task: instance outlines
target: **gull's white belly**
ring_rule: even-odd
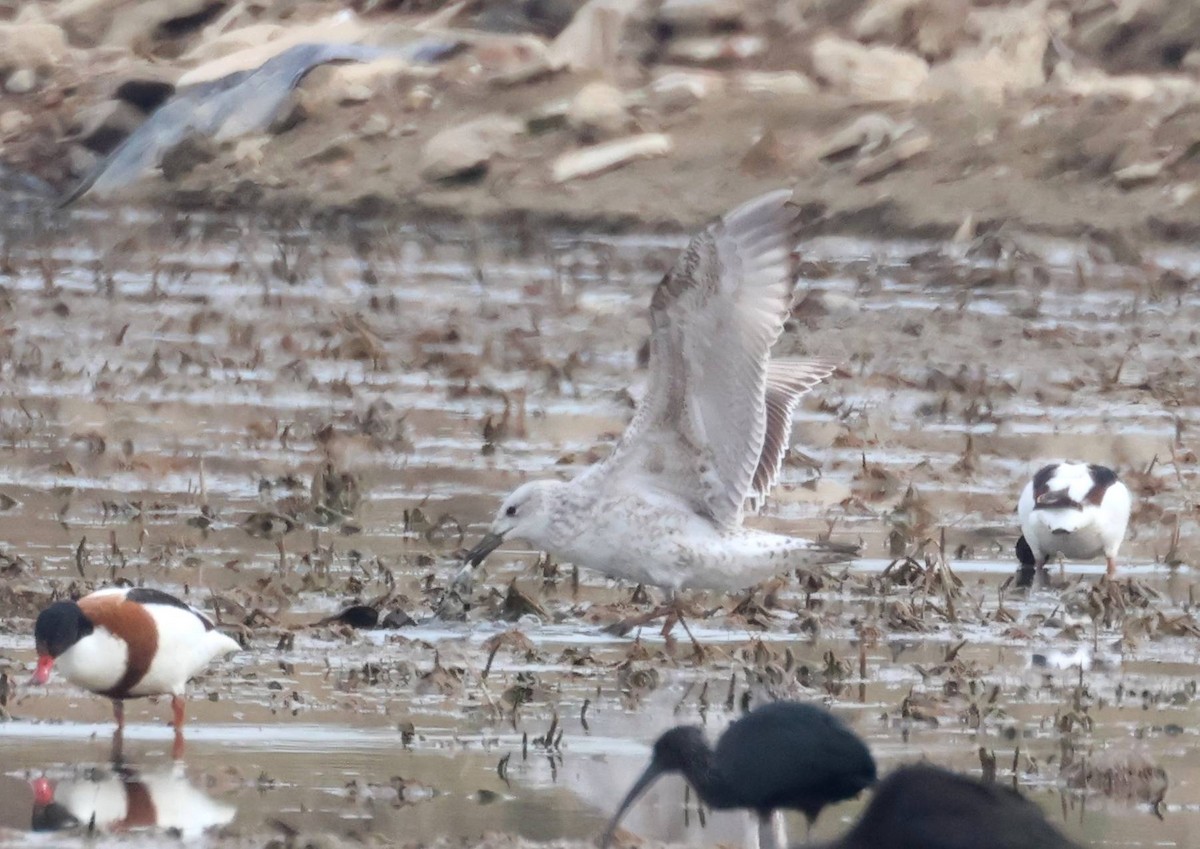
[[[628,496],[597,501],[595,511],[570,534],[559,534],[559,545],[548,552],[556,558],[615,577],[670,589],[692,588],[729,590],[745,588],[793,568],[806,565],[812,544],[806,540],[741,528],[720,530],[701,516],[657,503]]]

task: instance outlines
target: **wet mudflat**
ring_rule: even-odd
[[[707,654],[652,627],[618,638],[603,627],[652,606],[657,598],[508,546],[491,558],[469,594],[450,591],[460,549],[475,540],[505,492],[531,475],[571,475],[608,451],[638,397],[647,300],[683,237],[470,228],[440,224],[321,226],[113,211],[7,233],[0,257],[0,663],[8,682],[0,735],[4,839],[34,844],[35,778],[48,778],[57,803],[86,822],[98,800],[129,793],[157,800],[149,823],[126,810],[114,841],[153,827],[260,845],[291,830],[407,842],[507,836],[590,841],[640,768],[656,734],[679,721],[704,722],[716,737],[748,694],[823,700],[865,736],[883,768],[922,757],[961,770],[989,769],[1027,791],[1071,834],[1090,846],[1192,846],[1200,836],[1200,792],[1194,750],[1200,624],[1193,619],[1196,467],[1197,254],[1102,242],[1064,243],[998,235],[959,245],[814,238],[803,245],[801,298],[778,353],[841,358],[840,373],[803,400],[783,481],[754,524],[799,535],[863,541],[864,560],[802,583],[793,578],[739,597],[697,593],[691,627]],[[32,616],[52,597],[116,580],[165,588],[211,610],[250,647],[194,686],[185,763],[170,763],[167,703],[131,702],[124,775],[108,764],[110,706],[61,682],[30,688]],[[1016,494],[1040,462],[1066,456],[1110,463],[1130,485],[1137,502],[1118,589],[1096,590],[1101,564],[1071,565],[1053,588],[1026,597],[1002,586],[1011,573]],[[743,840],[743,818],[700,811],[678,781],[662,781],[624,824],[651,839],[704,845]],[[361,631],[323,620],[354,603],[373,604],[392,628]],[[813,834],[839,834],[859,809],[860,801],[827,811]],[[1051,668],[1030,668],[1033,654],[1050,655]]]

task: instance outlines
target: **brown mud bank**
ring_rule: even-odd
[[[791,184],[827,231],[946,237],[1005,227],[1042,233],[1173,240],[1194,237],[1199,199],[1200,83],[1196,76],[1200,23],[1186,5],[1145,3],[1131,11],[1104,4],[891,0],[782,2],[778,0],[562,0],[558,2],[375,3],[123,2],[60,3],[47,1],[0,8],[0,164],[45,181],[50,198],[72,190],[171,97],[257,66],[298,43],[393,45],[431,37],[459,45],[456,55],[429,64],[385,58],[319,67],[308,73],[269,126],[194,135],[155,154],[148,173],[112,198],[188,207],[414,216],[435,212],[477,218],[524,216],[536,224],[565,219],[620,227],[644,221],[691,225],[767,188]]]
[[[553,138],[534,140],[520,159],[494,162],[487,175],[461,184],[431,185],[411,167],[437,127],[423,128],[399,143],[362,141],[344,147],[342,167],[326,170],[317,164],[327,140],[305,134],[277,139],[257,178],[231,180],[228,161],[214,161],[173,185],[146,186],[143,200],[186,208],[265,208],[273,212],[332,213],[410,217],[431,213],[499,221],[515,219],[537,224],[571,222],[608,229],[625,229],[644,224],[691,226],[772,187],[793,187],[797,202],[812,208],[812,232],[944,238],[1006,229],[1062,236],[1187,241],[1200,235],[1200,210],[1189,201],[1174,204],[1161,186],[1126,190],[1096,169],[1126,143],[1127,130],[1115,125],[1141,124],[1153,116],[1136,105],[1116,115],[1090,104],[1069,104],[1054,109],[1051,124],[1030,129],[1022,123],[1035,104],[974,112],[974,104],[930,104],[913,111],[937,141],[927,153],[870,181],[860,180],[851,163],[826,163],[811,152],[820,149],[824,128],[885,120],[887,126],[905,121],[890,110],[867,112],[834,96],[765,103],[723,97],[696,107],[679,128],[670,159],[641,161],[583,182],[561,186],[550,179],[548,164],[559,146]],[[488,106],[517,109],[535,90],[489,98]],[[1182,132],[1200,139],[1200,111]],[[1102,151],[1091,154],[1079,148],[1084,140]],[[309,175],[315,183],[301,184],[290,175]]]

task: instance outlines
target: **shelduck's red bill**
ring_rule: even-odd
[[[51,676],[54,663],[54,658],[48,655],[41,655],[38,659],[37,666],[32,679],[32,684],[42,685],[47,683]]]

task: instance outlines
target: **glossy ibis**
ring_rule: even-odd
[[[915,764],[898,768],[876,786],[871,800],[852,829],[839,840],[807,849],[1082,849],[1049,823],[1038,806],[1014,790],[925,764]]]
[[[761,846],[778,845],[771,823],[774,812],[785,809],[802,810],[811,825],[825,806],[853,797],[876,780],[875,762],[865,744],[844,723],[822,708],[807,704],[781,701],[762,705],[731,724],[712,749],[705,741],[701,727],[679,726],[665,733],[654,743],[652,761],[621,803],[606,830],[600,845],[606,847],[625,812],[664,773],[679,772],[712,809],[749,809],[758,816]]]

